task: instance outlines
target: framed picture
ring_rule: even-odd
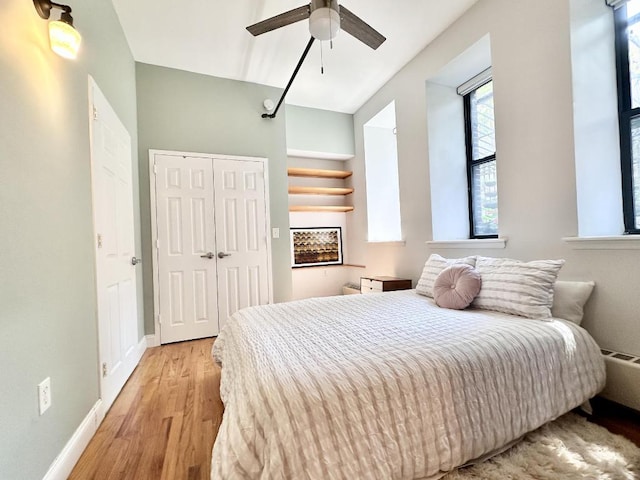
[[[292,267],[302,267],[332,265],[339,265],[343,264],[342,253],[341,227],[333,227],[329,228],[291,228]]]

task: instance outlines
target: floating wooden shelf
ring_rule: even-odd
[[[316,187],[294,186],[288,186],[288,194],[300,194],[323,195],[347,195],[353,193],[354,189],[353,188],[333,187]]]
[[[354,206],[299,206],[293,205],[289,207],[289,212],[349,212],[354,210]]]
[[[287,169],[289,177],[295,177],[322,178],[327,179],[346,179],[352,175],[352,171],[321,169],[292,167]],[[353,193],[354,189],[346,187],[328,187],[296,186],[288,186],[288,193],[295,195],[340,195],[345,196]],[[333,206],[311,205],[292,205],[288,208],[290,212],[349,212],[354,210],[354,206]]]
[[[352,175],[352,171],[333,170],[318,169],[304,168],[288,168],[288,176],[297,177],[329,178],[338,179],[344,179],[349,177]]]

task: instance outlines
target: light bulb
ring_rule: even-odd
[[[81,35],[73,26],[66,22],[60,20],[56,21],[51,21],[49,24],[49,32],[51,49],[56,53],[61,56],[68,59],[75,59],[77,56],[81,41]]]
[[[310,15],[309,28],[311,35],[318,40],[325,41],[335,38],[340,28],[340,15],[336,10],[326,7],[322,7],[314,10]]]

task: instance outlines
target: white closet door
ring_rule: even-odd
[[[240,308],[268,303],[269,297],[267,236],[264,163],[259,161],[247,161],[224,159],[214,159],[214,184],[216,209],[216,235],[218,250],[218,288],[220,329],[229,317]]]
[[[160,343],[166,343],[218,335],[218,310],[216,284],[216,245],[214,220],[215,212],[214,203],[212,159],[207,158],[155,155],[156,175],[157,250],[160,329]]]

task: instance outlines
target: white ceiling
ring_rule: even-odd
[[[269,85],[284,89],[309,39],[307,20],[255,37],[245,30],[246,26],[305,4],[304,0],[132,0],[112,0],[136,61],[221,77]],[[320,42],[316,41],[287,96],[287,103],[328,110],[353,113],[402,67],[478,0],[344,0],[343,5],[387,37],[386,42],[375,51],[344,32],[339,32],[331,51],[327,42],[323,42],[324,76],[320,72]]]

